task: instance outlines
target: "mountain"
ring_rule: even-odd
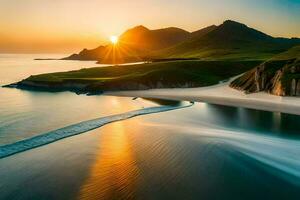
[[[247,93],[251,93],[263,91],[276,95],[283,96],[300,96],[300,46],[296,46],[285,52],[280,54],[252,69],[233,81],[230,85],[231,87],[236,89],[241,90]]]
[[[185,40],[191,36],[191,34],[185,30],[173,27],[161,29],[154,30],[150,30],[143,26],[137,26],[131,29],[130,29],[125,32],[119,37],[119,41],[117,46],[110,45],[102,46],[97,47],[99,48],[89,50],[85,49],[78,54],[74,54],[64,59],[75,60],[97,60],[97,61],[110,63],[111,62],[115,63],[143,61],[146,54],[147,56],[150,52],[162,49],[167,48]]]
[[[195,31],[191,33],[191,37],[189,38],[192,38],[201,37],[210,32],[216,29],[217,27],[216,25],[212,25],[207,27],[206,27],[202,29]]]
[[[229,20],[215,28],[205,34],[201,34],[172,47],[156,53],[155,55],[167,58],[183,58],[194,57],[205,59],[260,59],[264,60],[288,49],[297,44],[300,44],[300,39],[275,38],[271,36],[249,27],[244,24]]]
[[[173,27],[155,30],[151,30],[143,26],[137,26],[124,32],[119,38],[119,43],[115,46],[112,45],[100,46],[98,48],[89,50],[85,49],[78,54],[74,54],[64,59],[79,60],[96,60],[102,63],[119,63],[143,61],[147,60],[178,59],[187,59],[194,58],[208,60],[266,60],[279,53],[283,52],[296,45],[300,44],[300,39],[296,38],[289,39],[287,38],[276,38],[249,27],[244,24],[230,20],[226,20],[219,26],[212,25],[191,33],[181,29]]]
[[[172,46],[177,43],[183,41],[189,37],[190,33],[182,29],[177,28],[173,27],[163,29],[151,30],[150,30],[143,26],[138,26],[134,28],[129,30],[122,34],[119,38],[120,45],[126,45],[134,49],[137,49],[141,51],[145,50],[148,51],[153,51],[158,50]]]

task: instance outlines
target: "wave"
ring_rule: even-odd
[[[189,107],[195,104],[191,102],[189,104],[166,106],[161,106],[145,108],[124,113],[90,120],[71,125],[66,127],[55,130],[30,138],[16,142],[11,144],[0,146],[0,159],[6,157],[41,146],[69,137],[77,135],[100,127],[113,122],[124,120],[138,116],[156,113],[169,111],[177,109]]]
[[[194,141],[198,140],[199,142],[203,142],[205,140],[213,142],[215,144],[222,144],[217,147],[222,147],[233,150],[253,159],[270,167],[277,170],[282,173],[275,174],[295,184],[300,185],[300,141],[273,136],[267,135],[262,135],[244,131],[226,130],[213,127],[207,127],[207,124],[202,124],[201,122],[197,122],[197,124],[190,124],[189,126],[188,133],[194,134]],[[176,129],[177,131],[181,129],[186,132],[185,128],[181,126],[172,125],[171,129]],[[170,125],[165,125],[166,128]]]

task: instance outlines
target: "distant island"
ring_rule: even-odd
[[[109,45],[90,50],[85,49],[78,54],[74,54],[64,59],[73,60],[94,60],[101,63],[118,63],[144,61],[151,61],[144,64],[123,66],[114,66],[83,69],[75,71],[45,74],[32,76],[17,83],[8,85],[8,87],[15,87],[25,89],[52,91],[60,91],[69,90],[77,93],[98,94],[106,91],[129,90],[141,90],[157,88],[178,88],[199,87],[213,85],[238,75],[244,74],[232,81],[230,87],[249,93],[264,91],[275,95],[286,96],[300,96],[300,38],[275,38],[238,22],[228,20],[218,26],[213,25],[192,33],[176,28],[170,28],[154,30],[150,30],[142,26],[138,26],[125,32],[121,35],[118,45]]]

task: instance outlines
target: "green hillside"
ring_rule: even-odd
[[[272,60],[287,60],[291,59],[298,58],[300,59],[300,46],[297,46],[293,47],[287,51],[284,52],[279,54],[272,58]]]
[[[300,44],[300,40],[298,39],[275,38],[266,34],[251,28],[243,24],[228,20],[222,24],[206,34],[199,37],[195,37],[172,47],[155,53],[155,56],[168,58],[179,57],[186,58],[190,57],[195,58],[195,57],[208,60],[245,59],[256,59],[265,60],[274,56],[275,55],[288,49],[295,45]]]
[[[120,63],[144,61],[159,59],[183,59],[196,58],[206,60],[267,60],[278,54],[283,52],[296,45],[300,45],[300,39],[276,38],[237,22],[228,20],[218,26],[213,25],[191,33],[181,29],[173,27],[154,30],[150,30],[143,26],[138,26],[124,32],[119,38],[119,42],[116,46],[112,45],[100,46],[98,48],[89,50],[85,49],[78,54],[74,54],[64,59],[77,60],[95,60],[101,63]]]
[[[173,61],[169,62],[158,62],[138,65],[120,66],[101,67],[84,69],[75,71],[45,74],[32,76],[20,82],[16,86],[19,88],[48,90],[70,90],[85,93],[116,90],[134,90],[156,88],[195,87],[212,85],[244,72],[259,64],[259,61],[246,61],[242,62],[226,61]]]

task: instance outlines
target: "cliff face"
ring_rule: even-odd
[[[245,73],[245,74],[238,78],[233,81],[230,85],[233,88],[241,90],[247,93],[251,93],[263,91],[276,95],[281,96],[300,96],[300,59],[290,59],[292,60],[270,61],[266,62]]]

